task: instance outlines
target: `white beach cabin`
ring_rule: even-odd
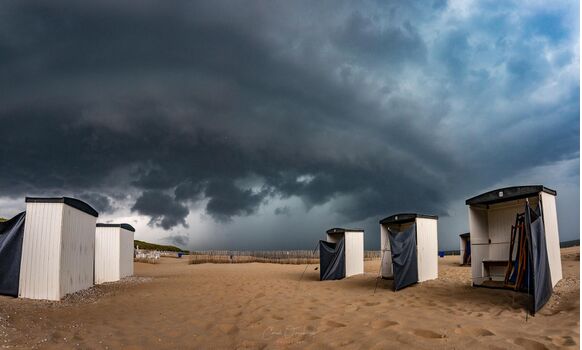
[[[403,213],[390,216],[385,218],[380,221],[381,246],[382,254],[381,277],[389,279],[394,278],[391,246],[389,236],[389,229],[393,232],[405,232],[414,225],[416,226],[416,243],[418,278],[417,282],[421,282],[438,278],[438,216],[413,213]]]
[[[124,277],[133,275],[134,236],[135,229],[130,224],[109,224],[99,223],[96,225],[95,240],[95,284],[100,284],[106,282],[112,282],[117,281]]]
[[[98,214],[90,205],[77,199],[67,197],[53,198],[35,198],[27,197],[19,281],[19,297],[34,299],[59,300],[67,294],[93,286],[95,237],[95,227]]]
[[[344,239],[345,249],[345,277],[351,276],[364,273],[364,230],[359,229],[333,228],[325,232],[326,234],[327,242],[333,243],[337,243]]]
[[[560,252],[560,245],[556,206],[556,191],[552,190],[541,185],[521,186],[503,188],[490,191],[466,200],[466,203],[469,207],[469,219],[471,250],[471,260],[472,282],[474,286],[507,287],[506,273],[508,269],[509,260],[516,260],[516,249],[513,249],[511,259],[509,258],[512,233],[512,228],[516,223],[516,215],[524,213],[526,200],[532,208],[541,209],[547,254],[547,259],[551,276],[551,287],[555,286],[562,278],[562,270]]]

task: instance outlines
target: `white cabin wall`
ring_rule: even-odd
[[[469,228],[471,244],[471,272],[473,284],[480,285],[483,281],[483,266],[482,261],[488,257],[489,253],[488,219],[487,210],[484,208],[469,206],[468,210],[469,214]]]
[[[96,217],[70,206],[64,204],[63,211],[63,218],[61,248],[60,265],[60,296],[61,298],[67,294],[91,287],[94,282],[94,265],[95,241]]]
[[[482,260],[488,259],[489,249],[489,245],[475,245],[471,244],[471,266],[472,284],[479,285],[485,280]]]
[[[103,283],[116,281],[120,279],[120,227],[96,227],[95,240],[95,284],[99,284]]]
[[[421,282],[438,278],[438,221],[434,219],[424,218],[416,218],[417,229],[417,248],[418,274],[419,282]]]
[[[34,299],[60,300],[60,270],[61,234],[64,203],[26,203],[26,213],[19,281],[19,297]]]
[[[353,232],[346,232],[345,235],[346,273],[346,277],[350,276],[364,273],[364,231]]]
[[[380,250],[383,251],[388,250],[391,248],[390,247],[387,228],[386,229],[385,225],[380,224]]]
[[[544,224],[544,228],[546,236],[546,242],[548,258],[552,282],[552,286],[554,286],[563,278],[562,271],[560,248],[560,242],[558,225],[556,201],[554,196],[542,191],[541,195],[542,209]]]
[[[120,228],[120,278],[133,275],[133,263],[134,241],[134,232]]]
[[[387,226],[380,224],[381,246],[381,276],[385,278],[392,278],[393,274],[391,256],[391,251],[388,234]]]
[[[517,213],[524,213],[525,211],[526,200],[524,199],[517,200],[491,205],[488,214],[489,233],[491,241],[489,255],[489,259],[494,260],[507,260],[509,257],[509,252],[511,236],[511,228],[515,223]],[[536,197],[530,197],[528,200],[531,207],[536,208],[539,201]]]
[[[463,264],[463,260],[465,249],[465,239],[462,238],[462,237],[458,237],[460,238],[460,264]]]
[[[524,213],[524,204],[523,206],[512,203],[512,205],[492,206],[489,210],[488,215],[489,235],[491,242],[489,249],[488,259],[493,260],[507,260],[509,256],[510,241],[511,233],[511,228],[515,223],[517,213]]]

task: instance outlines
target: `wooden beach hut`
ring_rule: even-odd
[[[27,197],[19,276],[19,297],[34,299],[59,300],[67,294],[91,287],[93,284],[95,240],[95,227],[98,214],[90,205],[77,199],[68,197],[48,198]]]
[[[101,223],[96,224],[95,241],[95,284],[117,281],[124,277],[133,275],[134,235],[135,229],[130,225],[125,223],[121,224]]]
[[[394,280],[394,289],[398,290],[415,283],[438,278],[438,216],[413,213],[402,213],[390,216],[380,220],[380,232],[382,256],[381,267],[381,277]]]
[[[484,193],[466,200],[469,210],[469,222],[470,230],[472,285],[528,292],[535,297],[531,307],[532,314],[540,309],[548,300],[556,283],[562,278],[562,272],[556,204],[556,191],[540,185],[531,185],[501,188]]]
[[[319,241],[320,261],[320,280],[331,280],[340,279],[351,276],[364,273],[364,230],[358,229],[332,228],[326,232],[326,240]]]

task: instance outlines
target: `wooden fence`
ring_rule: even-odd
[[[244,251],[222,250],[211,250],[209,251],[191,251],[189,257],[189,264],[216,263],[249,263],[253,262],[266,263],[291,264],[319,264],[319,250],[305,250],[273,251],[258,250],[260,251]],[[364,260],[380,259],[381,251],[364,251]]]

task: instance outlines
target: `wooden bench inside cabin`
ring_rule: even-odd
[[[504,281],[506,269],[508,264],[508,260],[489,260],[487,259],[482,261],[483,265],[483,273],[484,271],[483,277],[488,278],[491,280]]]

